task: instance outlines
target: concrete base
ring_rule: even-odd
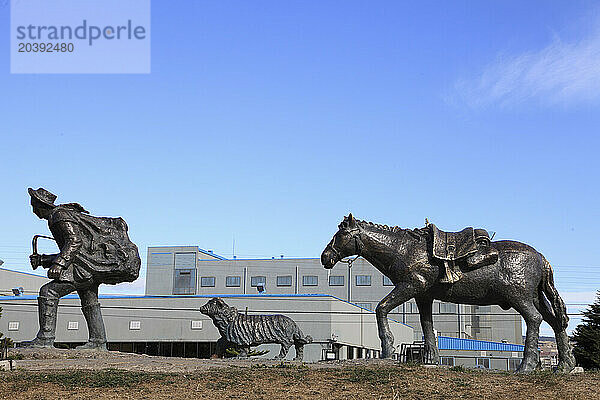
[[[15,361],[13,360],[2,360],[4,361],[0,361],[0,371],[10,371],[14,370],[15,366]]]

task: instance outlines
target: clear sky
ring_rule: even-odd
[[[27,271],[32,234],[48,232],[46,225],[31,213],[26,187],[44,187],[59,195],[59,202],[79,201],[95,215],[124,216],[144,259],[148,245],[196,245],[230,257],[234,246],[238,257],[318,256],[349,210],[358,218],[403,227],[421,227],[426,217],[443,229],[456,230],[469,225],[496,231],[496,238],[522,240],[543,253],[557,269],[557,285],[568,302],[588,302],[600,285],[598,150],[600,141],[600,7],[597,2],[495,1],[412,2],[382,1],[152,1],[152,73],[147,75],[10,75],[8,0],[0,0],[0,64],[1,206],[0,257],[8,268]]]

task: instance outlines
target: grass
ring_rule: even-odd
[[[95,371],[87,370],[52,370],[40,372],[28,371],[0,372],[0,399],[15,398],[11,394],[19,393],[19,399],[66,399],[75,397],[83,399],[107,398],[112,399],[132,398],[183,399],[224,399],[235,398],[247,400],[292,398],[297,399],[408,399],[425,398],[432,399],[465,398],[515,399],[519,398],[544,399],[599,399],[600,373],[587,373],[576,375],[564,375],[543,371],[525,375],[518,375],[460,368],[428,368],[412,365],[391,365],[379,366],[369,365],[317,368],[301,364],[279,363],[273,365],[257,364],[249,366],[234,366],[183,373],[158,373],[107,369]]]
[[[341,371],[342,378],[349,382],[361,384],[369,384],[374,386],[379,385],[388,385],[392,380],[392,372],[385,368],[352,367],[353,368],[347,368]],[[394,376],[397,376],[397,371],[394,371]]]
[[[56,384],[66,389],[83,388],[100,388],[133,387],[141,384],[150,383],[159,383],[166,384],[174,382],[168,379],[174,376],[172,374],[158,373],[135,372],[111,369],[96,371],[85,370],[65,371],[33,372],[19,371],[19,373],[10,375],[0,375],[0,384],[4,381],[27,387],[50,384]]]
[[[249,367],[242,367],[232,366],[225,368],[220,368],[196,373],[200,380],[206,379],[207,384],[209,388],[219,390],[247,385],[256,380],[264,379],[268,380],[279,379],[292,380],[298,382],[305,381],[309,368],[303,364],[295,365],[282,362],[274,365],[256,364]]]

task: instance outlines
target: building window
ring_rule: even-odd
[[[179,269],[175,271],[174,280],[173,295],[180,295],[195,294],[196,290],[196,286],[195,269]]]
[[[277,276],[277,286],[283,287],[287,287],[292,286],[292,276]]]
[[[490,359],[488,358],[477,358],[476,360],[476,364],[477,368],[482,368],[489,369],[490,367]]]
[[[239,276],[227,276],[226,279],[226,287],[240,287],[241,285],[241,277]]]
[[[457,312],[457,305],[453,303],[440,302],[439,306],[440,314],[456,314]]]
[[[179,269],[196,268],[196,253],[176,253],[175,256],[175,269]]]
[[[314,276],[310,275],[312,276],[303,276],[303,286],[318,286],[318,276]]]
[[[514,371],[520,366],[521,360],[522,359],[508,359],[508,370],[510,371]]]
[[[129,322],[129,330],[140,330],[141,328],[141,321],[133,321],[133,320]]]
[[[369,275],[356,275],[356,286],[371,286],[371,276]]]
[[[454,357],[442,357],[444,356],[440,357],[440,363],[441,365],[453,367],[455,364],[455,362]]]
[[[362,308],[366,309],[370,311],[372,311],[372,304],[367,302],[361,302],[359,303],[354,303],[358,306]]]
[[[215,287],[215,277],[201,277],[201,287]]]
[[[252,287],[256,287],[260,285],[264,287],[266,284],[266,277],[264,276],[253,276],[255,277],[251,277],[251,285]]]
[[[383,278],[383,286],[394,286],[394,284],[391,280],[391,279],[384,275]]]
[[[344,276],[329,276],[329,286],[344,286]]]
[[[418,308],[415,302],[410,301],[405,303],[404,302],[405,309],[405,313],[408,314],[418,314]]]
[[[201,330],[203,327],[203,321],[201,320],[192,320],[191,323],[191,329],[194,330]]]

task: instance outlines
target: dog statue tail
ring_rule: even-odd
[[[308,335],[304,335],[300,329],[298,329],[298,331],[294,337],[294,341],[301,344],[308,344],[313,342],[313,340],[312,336]]]

